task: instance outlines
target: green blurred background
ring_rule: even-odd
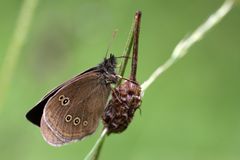
[[[205,0],[199,1],[193,0],[171,1],[162,0],[148,1],[127,0],[119,1],[96,1],[72,0],[48,1],[44,0],[39,2],[24,46],[21,51],[21,55],[18,61],[4,105],[0,107],[0,159],[37,160],[51,160],[55,159],[64,160],[80,160],[87,154],[100,134],[101,126],[96,133],[80,142],[58,148],[52,147],[45,143],[38,128],[28,122],[25,118],[26,112],[34,106],[46,92],[73,76],[101,62],[104,57],[112,33],[115,29],[119,30],[110,51],[117,55],[121,55],[127,38],[135,11],[139,9],[143,12],[140,40],[140,47],[138,73],[138,79],[141,83],[148,78],[151,73],[170,56],[171,51],[181,38],[192,31],[222,4],[223,0]],[[153,159],[176,160],[235,160],[240,159],[240,72],[240,9],[239,2],[225,19],[207,34],[204,39],[190,49],[189,54],[167,71],[146,91],[141,108],[142,114],[137,111],[133,122],[124,133],[107,137],[100,158],[106,160],[110,159],[120,160],[125,159],[138,160]],[[0,1],[0,67],[11,39],[22,2],[18,0]]]

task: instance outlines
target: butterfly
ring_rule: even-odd
[[[104,61],[97,66],[89,69],[84,72],[65,82],[54,89],[44,96],[41,101],[26,114],[26,118],[35,125],[39,126],[43,137],[47,143],[53,146],[60,146],[71,142],[80,140],[85,137],[95,132],[96,128],[98,127],[98,123],[108,99],[109,95],[111,91],[111,84],[116,84],[119,78],[116,74],[115,70],[116,66],[116,57],[111,54],[109,58],[105,58]]]

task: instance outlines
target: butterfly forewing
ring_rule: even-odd
[[[44,109],[42,119],[46,124],[48,126],[41,127],[42,133],[44,137],[47,142],[52,140],[47,140],[52,136],[48,136],[48,132],[53,132],[49,134],[52,134],[57,137],[53,137],[65,143],[67,143],[71,141],[78,140],[94,132],[97,128],[99,119],[103,111],[109,95],[111,90],[110,85],[102,84],[104,83],[103,78],[101,74],[97,72],[88,72],[84,74],[84,78],[80,77],[74,81],[67,85],[59,89],[48,101]],[[55,142],[49,142],[50,144]],[[97,96],[98,98],[93,98]]]

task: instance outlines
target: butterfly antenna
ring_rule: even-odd
[[[113,42],[114,41],[118,31],[118,29],[115,29],[112,34],[111,40],[110,40],[106,51],[105,58],[109,55],[108,54]]]

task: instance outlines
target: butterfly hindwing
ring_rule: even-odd
[[[69,84],[77,79],[79,79],[82,75],[97,69],[97,67],[93,67],[76,76],[65,82],[60,85],[52,90],[43,97],[31,110],[26,114],[26,118],[31,122],[36,125],[40,127],[41,119],[44,108],[49,99],[61,88],[66,85]]]
[[[95,72],[87,72],[82,76],[76,79],[69,84],[59,89],[48,101],[45,106],[42,118],[45,123],[46,123],[46,127],[41,128],[43,135],[47,141],[48,136],[45,128],[48,127],[51,131],[58,139],[64,143],[68,143],[68,142],[81,139],[86,136],[94,132],[97,128],[99,119],[103,111],[109,95],[111,90],[110,85],[103,84],[102,77],[101,73]]]

